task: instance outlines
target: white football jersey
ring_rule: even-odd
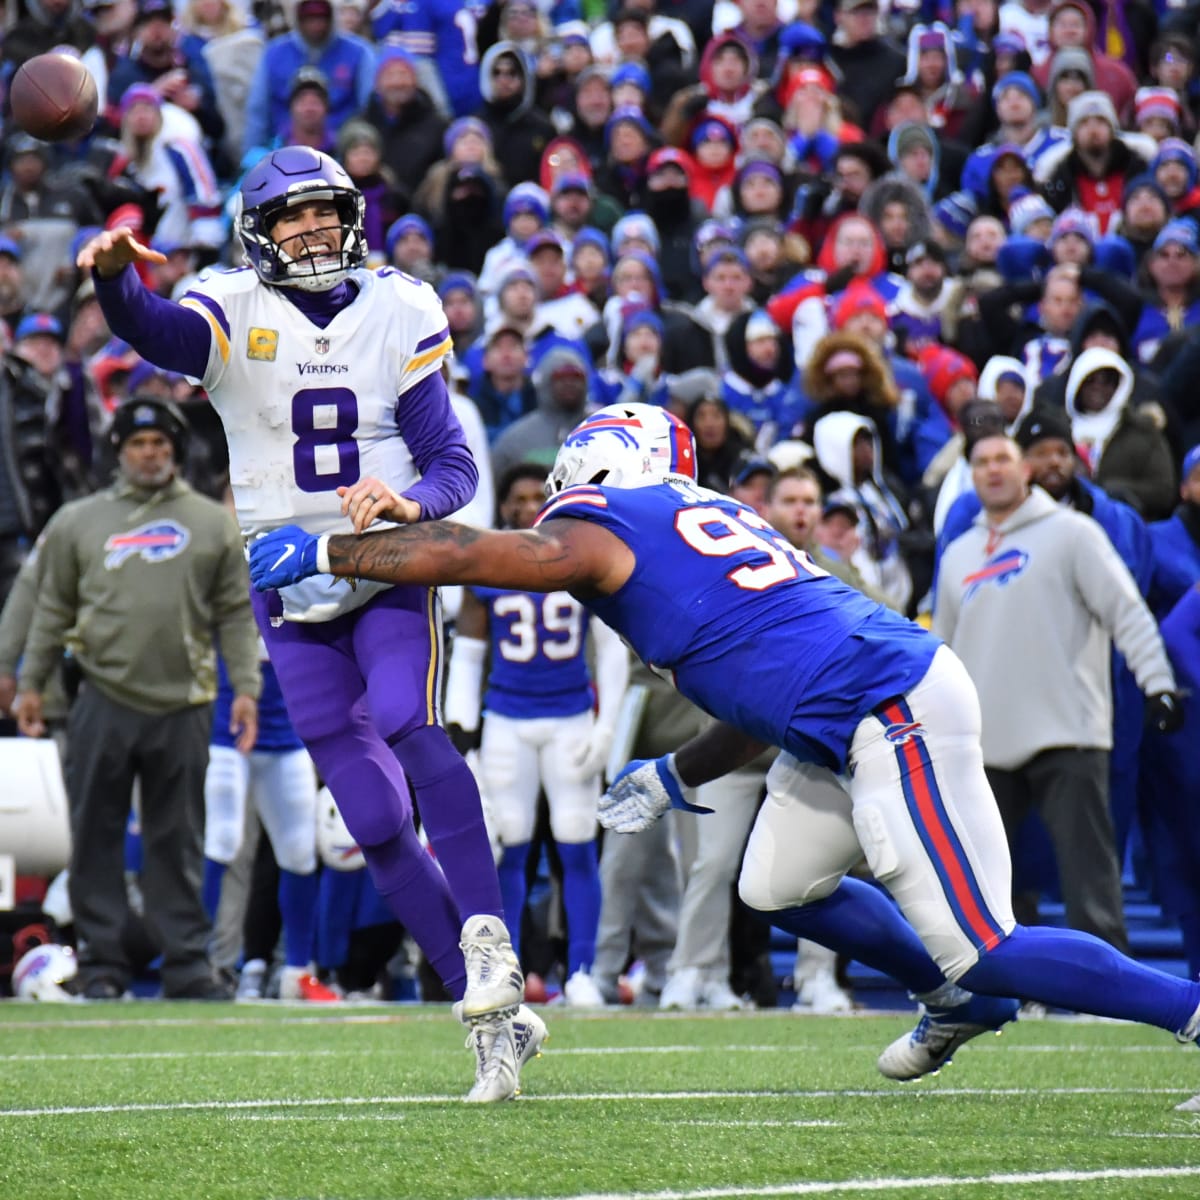
[[[229,449],[231,482],[239,523],[248,536],[293,523],[312,533],[352,532],[352,521],[342,515],[336,489],[373,474],[401,493],[420,478],[396,421],[397,397],[437,370],[452,344],[441,303],[431,287],[393,269],[355,270],[350,277],[360,288],[357,297],[322,330],[275,288],[261,284],[252,268],[203,273],[180,303],[204,315],[212,330],[208,364],[201,381],[222,421]],[[359,606],[387,585],[316,577],[281,591],[287,619],[323,622]]]

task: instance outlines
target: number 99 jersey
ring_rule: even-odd
[[[356,270],[348,277],[358,289],[358,296],[321,329],[276,288],[261,284],[254,269],[244,268],[202,275],[180,302],[205,317],[211,328],[209,361],[201,381],[222,421],[229,448],[231,482],[239,523],[249,535],[294,522],[310,533],[352,532],[352,522],[341,514],[336,489],[372,474],[401,492],[419,477],[396,419],[397,397],[437,370],[452,345],[444,313],[433,289],[393,269]],[[324,578],[283,590],[285,610],[293,619],[327,619],[366,601],[381,586],[359,584],[355,592],[347,581]]]
[[[842,770],[855,729],[862,719],[886,701],[909,691],[925,674],[940,643],[925,630],[830,576],[747,506],[681,479],[630,489],[583,485],[567,488],[546,503],[535,522],[564,517],[593,521],[614,532],[637,559],[631,576],[614,595],[588,601],[588,609],[623,637],[650,668],[669,676],[680,692],[707,712],[803,759]]]
[[[572,716],[592,709],[592,695],[585,654],[588,614],[581,604],[565,590],[545,594],[474,587],[470,589],[489,610],[490,664],[484,711],[516,719]]]

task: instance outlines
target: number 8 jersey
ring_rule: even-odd
[[[208,365],[201,380],[223,424],[229,448],[231,485],[241,528],[250,535],[294,522],[310,533],[352,532],[352,522],[341,514],[336,488],[373,474],[401,493],[420,477],[396,420],[397,398],[438,369],[452,344],[443,310],[433,289],[393,269],[353,271],[349,277],[358,290],[358,296],[321,329],[275,288],[263,286],[251,268],[202,274],[180,303],[204,316],[212,330]],[[326,620],[360,605],[385,586],[319,577],[282,590],[285,611],[291,619]]]
[[[670,677],[680,692],[706,711],[802,758],[841,771],[857,724],[886,701],[909,691],[923,678],[940,643],[925,630],[828,575],[747,506],[681,479],[630,490],[586,485],[567,488],[546,502],[536,522],[565,517],[592,521],[611,530],[628,546],[637,560],[629,580],[611,596],[587,599],[587,609],[620,634],[648,666]]]

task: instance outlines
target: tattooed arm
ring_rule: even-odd
[[[471,584],[544,592],[566,589],[582,597],[612,594],[630,577],[635,561],[632,551],[611,531],[580,519],[556,519],[527,531],[488,531],[442,520],[361,535],[333,535],[319,539],[315,569],[321,573],[396,583],[443,584]]]

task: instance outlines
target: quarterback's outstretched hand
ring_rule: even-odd
[[[308,533],[296,526],[289,525],[270,532],[250,543],[250,576],[256,590],[265,591],[285,587],[318,573],[317,563],[318,537]]]
[[[598,815],[602,827],[621,833],[638,833],[648,828],[671,807],[697,813],[711,813],[713,809],[689,803],[684,796],[683,785],[676,768],[674,754],[669,754],[654,760],[634,760],[618,774],[600,800]]]

